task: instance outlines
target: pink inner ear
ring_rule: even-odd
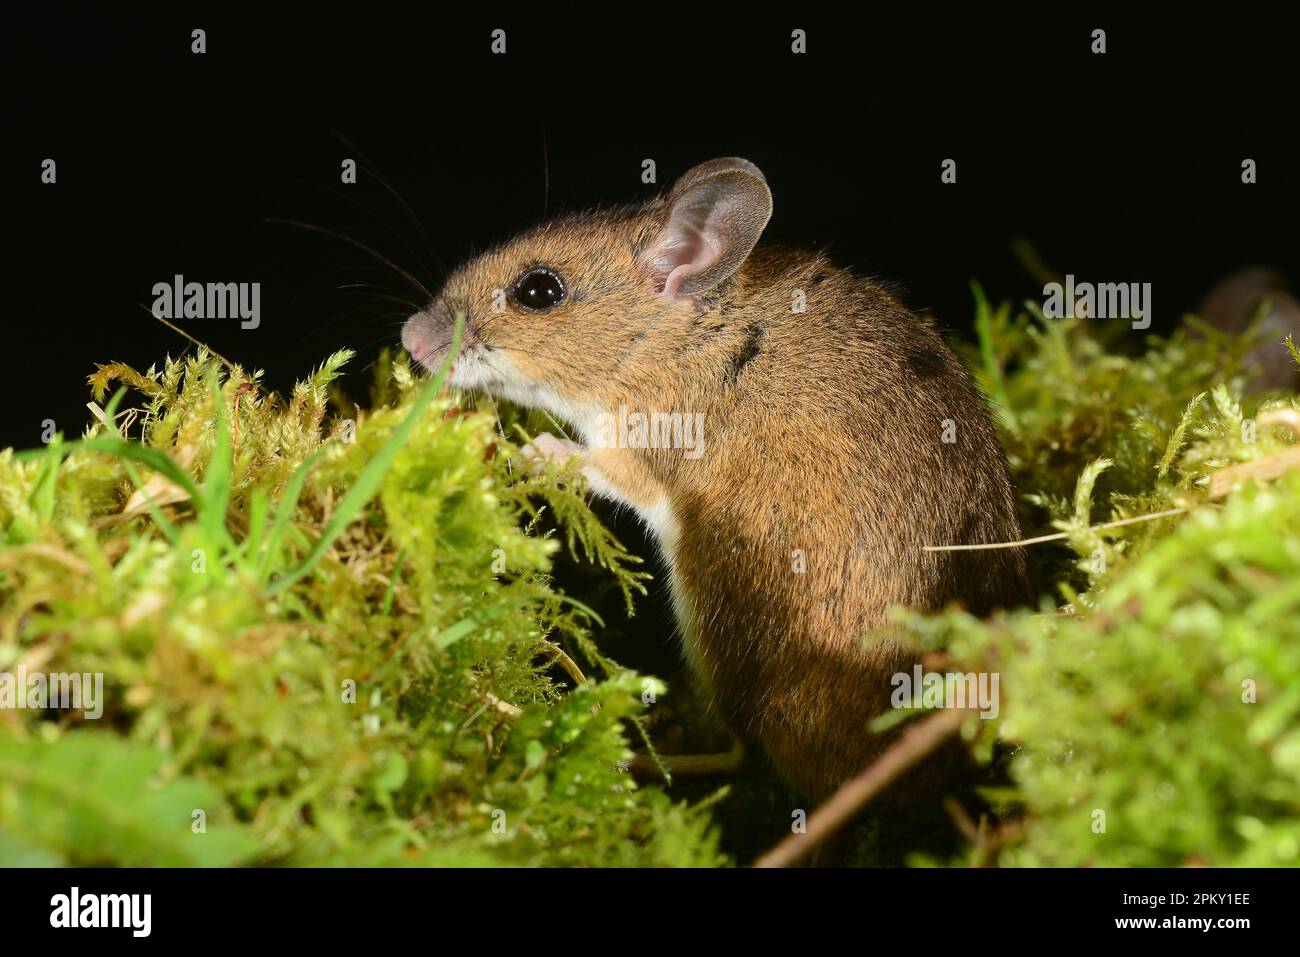
[[[708,269],[718,261],[721,253],[710,240],[707,229],[707,211],[689,212],[685,215],[674,215],[667,229],[667,234],[652,259],[652,266],[655,272],[665,276],[662,296],[670,300],[680,298],[679,291],[682,284],[691,277]]]

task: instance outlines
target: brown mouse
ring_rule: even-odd
[[[554,219],[458,268],[429,307],[407,319],[401,339],[416,360],[435,370],[445,357],[456,312],[465,313],[464,340],[450,381],[552,413],[573,426],[580,445],[543,436],[533,450],[548,455],[580,454],[593,491],[635,509],[661,546],[687,660],[717,711],[743,739],[757,743],[796,791],[817,801],[870,762],[884,745],[867,724],[889,708],[893,674],[911,670],[915,655],[872,630],[887,622],[892,604],[930,610],[957,601],[977,615],[1030,597],[1022,551],[926,552],[924,545],[1005,542],[1021,538],[1013,489],[994,429],[966,371],[929,319],[910,312],[886,287],[836,266],[817,253],[757,244],[771,214],[772,197],[763,174],[747,160],[723,157],[692,168],[665,194],[642,204]],[[621,411],[703,426],[692,447],[636,447],[637,441],[610,441]]]

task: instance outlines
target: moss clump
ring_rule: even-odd
[[[641,584],[634,560],[588,512],[577,475],[530,475],[489,412],[461,412],[400,361],[385,364],[372,410],[349,419],[328,413],[328,392],[349,355],[334,355],[285,402],[261,389],[257,378],[202,352],[142,374],[114,365],[91,377],[100,403],[116,378],[145,396],[143,406],[126,409],[119,390],[82,440],[0,457],[0,672],[103,673],[103,716],[93,722],[74,710],[0,710],[0,862],[98,864],[499,864],[706,865],[720,862],[708,814],[674,802],[659,789],[638,789],[620,769],[646,680],[601,659],[590,677],[560,647],[588,647],[595,614],[552,589],[547,571],[561,540],[535,532],[541,510],[552,512],[574,553],[605,568],[629,597]]]
[[[987,793],[1003,823],[982,833],[965,861],[1011,865],[1173,866],[1300,865],[1300,470],[1300,404],[1293,393],[1242,397],[1239,359],[1251,342],[1218,337],[1151,339],[1141,356],[1101,348],[1096,331],[1075,320],[1050,321],[1005,307],[980,313],[985,356],[1011,356],[1012,363],[982,366],[986,384],[1008,404],[1001,423],[1021,489],[1030,489],[1040,520],[1065,538],[1051,559],[1043,563],[1062,602],[981,622],[956,611],[936,616],[903,616],[925,646],[945,651],[948,671],[998,671],[1004,701],[996,721],[972,721],[967,729],[986,758],[1001,744],[1011,787]],[[1101,529],[1096,526],[1163,512],[1175,514]]]

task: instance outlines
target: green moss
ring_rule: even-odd
[[[0,860],[112,864],[227,863],[342,864],[718,864],[708,815],[677,804],[658,789],[638,789],[616,764],[630,755],[625,725],[641,713],[642,679],[613,665],[567,692],[551,676],[556,640],[588,642],[594,616],[550,587],[547,571],[561,542],[529,532],[541,508],[557,513],[573,550],[608,570],[629,595],[641,586],[634,560],[587,511],[577,475],[527,475],[490,412],[461,413],[397,360],[376,406],[350,423],[327,413],[328,387],[349,356],[337,354],[282,403],[245,374],[203,353],[140,375],[112,365],[91,379],[101,402],[111,379],[125,380],[147,398],[141,408],[117,411],[118,395],[83,441],[0,458],[0,670],[104,673],[106,705],[98,722],[74,712],[0,710]],[[206,828],[195,831],[193,811],[203,811]]]
[[[646,575],[589,510],[578,474],[527,470],[495,407],[467,411],[415,378],[404,358],[383,357],[368,411],[341,400],[336,383],[350,355],[336,354],[282,400],[251,375],[202,352],[142,373],[113,364],[91,376],[97,419],[82,439],[0,456],[0,671],[103,673],[104,716],[92,722],[76,710],[0,709],[0,864],[453,864],[710,865],[723,863],[707,796],[692,807],[617,770],[639,734],[646,680],[601,654],[601,617],[550,580],[560,554],[597,568],[629,611]],[[980,294],[971,363],[994,403],[1031,534],[1062,537],[1031,548],[1045,603],[980,622],[959,612],[899,616],[924,647],[944,649],[958,671],[997,670],[1003,699],[996,720],[971,722],[972,746],[1005,775],[1004,788],[986,792],[995,835],[953,863],[1138,865],[1298,863],[1300,858],[1300,477],[1294,470],[1211,492],[1212,476],[1233,464],[1274,461],[1300,438],[1287,424],[1295,394],[1243,395],[1240,358],[1253,343],[1204,332],[1120,339],[1118,324],[1045,319],[1033,309],[991,308]],[[745,788],[737,789],[724,818],[746,820]],[[1100,529],[1099,525],[1178,509],[1167,517]],[[773,819],[753,797],[752,819]]]
[[[1015,787],[992,796],[1007,826],[968,860],[998,860],[1007,865],[1173,866],[1300,865],[1300,472],[1243,481],[1227,495],[1211,494],[1211,475],[1232,465],[1278,459],[1298,441],[1295,394],[1241,397],[1237,360],[1248,344],[1218,337],[1151,339],[1140,356],[1104,350],[1077,321],[1050,322],[1005,308],[986,325],[1015,361],[1001,384],[1015,414],[1001,421],[1020,487],[1040,489],[1031,499],[1066,540],[1040,567],[1055,572],[1055,591],[1066,604],[1016,612],[984,623],[956,611],[937,616],[903,616],[926,646],[947,649],[961,671],[998,671],[1004,701],[997,720],[971,722],[985,756],[995,740],[1013,752],[1005,766]],[[1184,513],[1102,530],[1095,525],[1176,509]]]

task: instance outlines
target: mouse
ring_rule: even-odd
[[[926,552],[927,545],[1015,542],[1021,538],[1014,487],[985,401],[930,317],[911,311],[888,286],[835,264],[824,254],[762,240],[774,206],[769,182],[755,163],[728,156],[694,166],[667,191],[639,203],[557,216],[455,268],[431,302],[405,320],[400,339],[415,363],[436,371],[447,357],[456,316],[464,313],[462,340],[449,383],[546,412],[570,426],[572,438],[539,435],[527,452],[549,460],[577,456],[590,491],[636,512],[660,552],[685,660],[712,708],[747,747],[761,751],[796,794],[821,801],[879,756],[891,736],[872,732],[872,721],[889,710],[895,676],[913,669],[919,655],[889,633],[893,606],[932,611],[956,602],[978,616],[1032,599],[1023,548]]]

